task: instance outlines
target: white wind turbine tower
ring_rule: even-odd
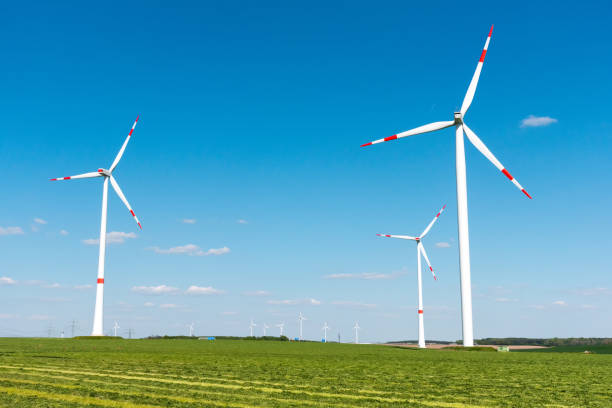
[[[359,344],[358,330],[360,330],[361,329],[358,323],[359,322],[356,322],[354,327],[353,327],[355,330],[355,344]]]
[[[435,122],[362,145],[367,146],[418,134],[430,132],[450,127],[455,125],[456,143],[456,171],[458,224],[462,313],[462,322],[463,344],[468,347],[473,347],[472,303],[469,249],[468,216],[465,156],[464,147],[464,131],[472,144],[490,161],[520,190],[528,197],[532,198],[504,167],[464,121],[464,117],[473,99],[487,50],[491,37],[493,26],[492,26],[486,41],[475,71],[462,104],[460,111],[454,113],[454,119],[450,121]]]
[[[327,343],[327,330],[330,329],[330,328],[327,323],[328,322],[325,322],[323,327],[322,328],[323,332],[324,330],[324,342]]]
[[[303,339],[303,324],[302,324],[304,320],[306,320],[308,319],[304,317],[300,311],[298,319],[299,323],[299,340],[302,341]]]
[[[117,337],[117,329],[120,328],[116,320],[114,323],[113,330],[114,328],[114,337]]]
[[[250,329],[250,337],[253,337],[254,336],[253,332],[253,328],[257,326],[253,321],[253,319],[251,319],[249,327]]]
[[[284,322],[283,323],[277,324],[276,327],[279,327],[279,336],[283,336]]]
[[[270,327],[265,323],[263,323],[263,335],[265,338],[266,334],[266,330]]]
[[[194,323],[192,322],[189,326],[188,324],[189,330],[189,336],[192,337],[193,337],[194,329]]]
[[[421,240],[425,237],[446,207],[445,204],[425,229],[420,236],[416,237],[400,235],[377,234],[378,236],[403,239],[416,241],[417,245],[417,272],[418,294],[418,320],[419,324],[418,335],[418,344],[419,348],[426,348],[424,332],[423,311],[422,280],[421,274],[422,270],[421,265],[421,254],[426,262],[435,279],[437,279],[435,274],[432,268]]]
[[[99,255],[96,298],[92,336],[103,336],[103,299],[104,277],[104,264],[106,240],[107,203],[108,187],[109,181],[116,193],[126,206],[141,229],[141,225],[135,214],[112,174],[122,157],[136,125],[138,121],[137,117],[122,146],[109,169],[100,168],[95,172],[86,173],[73,176],[51,179],[51,181],[100,177],[104,178],[103,186],[102,205],[102,210],[99,245]]]

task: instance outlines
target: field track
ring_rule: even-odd
[[[137,340],[4,339],[0,339],[0,406],[15,407],[204,407],[431,407],[452,408],[507,407],[612,407],[612,355],[592,355],[553,353],[507,353],[401,349],[379,346],[247,341]]]

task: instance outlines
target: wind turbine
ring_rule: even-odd
[[[140,228],[142,229],[141,225],[135,214],[112,174],[122,157],[136,125],[138,121],[137,117],[122,146],[108,170],[100,168],[95,172],[86,173],[73,176],[50,179],[53,181],[100,177],[104,177],[103,187],[101,225],[100,229],[99,250],[99,255],[96,298],[92,336],[103,336],[103,299],[104,277],[104,264],[106,240],[107,208],[108,185],[109,181],[116,193],[128,209]]]
[[[299,340],[302,341],[303,339],[303,323],[302,325],[303,320],[307,320],[308,319],[304,317],[300,311],[298,319],[299,323]]]
[[[457,203],[461,289],[463,345],[469,347],[473,347],[472,303],[469,247],[468,216],[466,174],[464,143],[464,131],[472,144],[520,190],[528,197],[532,198],[518,182],[503,166],[485,145],[467,125],[464,121],[464,117],[473,100],[480,74],[491,37],[493,25],[489,33],[475,71],[462,104],[460,111],[454,113],[454,120],[430,123],[422,126],[362,145],[367,146],[401,138],[443,129],[448,127],[455,126],[456,154],[456,169]]]
[[[279,327],[280,331],[279,336],[283,336],[284,322],[283,323],[277,324],[276,327]]]
[[[189,336],[192,337],[193,337],[194,329],[194,323],[192,322],[189,326],[188,324],[189,330]]]
[[[251,319],[249,327],[250,329],[250,337],[253,337],[254,336],[253,332],[253,328],[257,326],[253,321],[253,319]]]
[[[324,342],[327,343],[327,330],[330,329],[330,328],[327,323],[328,322],[325,322],[323,327],[322,328],[323,332],[324,330]]]
[[[354,327],[353,327],[355,330],[355,344],[359,344],[358,330],[360,330],[361,329],[357,322],[356,322]]]
[[[117,337],[117,329],[120,328],[116,320],[113,327],[114,331],[114,337]]]
[[[265,323],[263,323],[263,334],[264,338],[266,335],[266,331],[268,327],[269,329],[269,326]]]
[[[419,348],[426,348],[424,333],[423,310],[422,285],[421,270],[421,255],[423,256],[435,280],[437,280],[436,276],[432,268],[421,240],[425,237],[446,207],[446,205],[444,205],[420,236],[416,237],[400,235],[377,234],[378,236],[403,239],[416,241],[417,245],[417,270],[418,292],[418,320],[419,324],[418,335],[418,342]]]

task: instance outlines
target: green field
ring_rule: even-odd
[[[189,340],[82,340],[60,339],[0,339],[0,406],[13,407],[245,407],[257,406],[276,407],[487,407],[612,407],[612,355],[544,352],[511,353],[400,349],[387,346],[232,340],[203,341]]]

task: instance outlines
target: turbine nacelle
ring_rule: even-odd
[[[463,114],[460,112],[455,112],[454,115],[454,124],[462,124],[463,122]]]
[[[107,177],[109,177],[111,176],[111,172],[109,170],[101,168],[100,167],[97,171],[103,175]]]

